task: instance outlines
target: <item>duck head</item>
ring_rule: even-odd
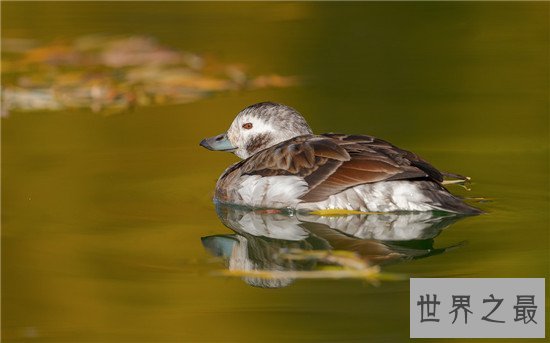
[[[200,145],[210,150],[214,150],[232,152],[240,158],[245,159],[266,148],[295,137],[313,133],[304,118],[294,109],[285,105],[269,102],[262,102],[247,107],[240,112],[235,118],[228,131],[216,136],[204,139],[200,143]]]

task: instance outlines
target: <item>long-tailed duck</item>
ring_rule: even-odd
[[[467,214],[476,214],[482,211],[465,203],[442,186],[444,174],[414,153],[401,149],[383,140],[367,135],[325,134],[315,135],[303,117],[294,108],[271,102],[262,102],[243,109],[236,117],[227,132],[201,141],[200,145],[208,149],[232,152],[243,160],[229,167],[221,176],[216,185],[215,200],[224,203],[260,208],[290,209],[302,212],[328,211],[333,210],[371,212],[415,211],[442,211]]]

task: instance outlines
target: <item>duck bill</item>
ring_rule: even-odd
[[[200,143],[200,146],[210,150],[232,152],[237,149],[229,140],[226,133],[224,133],[216,136],[203,139]]]

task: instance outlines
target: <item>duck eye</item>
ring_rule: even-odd
[[[246,123],[242,125],[243,128],[249,130],[247,129],[251,129],[253,126],[253,124],[252,123]]]

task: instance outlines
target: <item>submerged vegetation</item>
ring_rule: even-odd
[[[223,92],[273,87],[288,87],[298,84],[298,77],[273,75],[250,76],[243,65],[225,64],[210,56],[204,56],[193,52],[177,50],[163,45],[153,38],[146,36],[110,36],[94,35],[81,37],[69,42],[55,41],[45,45],[33,40],[5,38],[2,42],[2,115],[6,115],[11,111],[55,110],[89,108],[93,111],[108,114],[135,107],[162,104],[179,104],[193,102]]]
[[[263,279],[265,284],[274,281],[300,279],[345,279],[347,278],[364,280],[374,285],[378,285],[380,281],[389,281],[406,280],[408,276],[396,274],[382,273],[379,265],[370,265],[357,254],[349,251],[308,251],[297,249],[293,249],[292,251],[279,253],[279,258],[289,261],[308,261],[316,265],[314,269],[310,270],[257,270],[235,269],[227,269],[220,272],[221,275],[245,278],[250,284],[250,278]]]

